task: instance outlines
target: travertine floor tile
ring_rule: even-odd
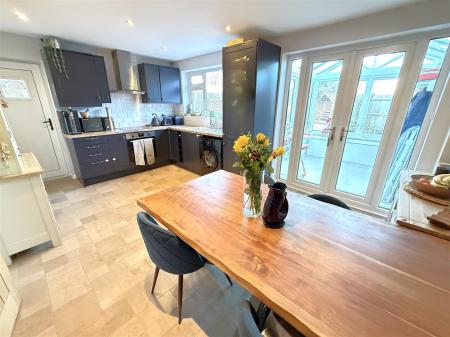
[[[83,188],[78,181],[68,178],[50,181],[46,186],[62,240],[62,246],[53,248],[47,243],[14,256],[11,271],[12,277],[16,280],[24,300],[12,335],[23,337],[164,337],[180,336],[184,337],[223,336],[233,336],[237,322],[236,306],[248,294],[237,285],[230,287],[224,275],[214,266],[209,266],[184,277],[183,322],[178,326],[177,311],[177,276],[160,271],[154,294],[150,294],[155,267],[149,258],[136,221],[136,214],[139,210],[135,202],[138,198],[198,177],[176,166],[167,166],[153,170]]]

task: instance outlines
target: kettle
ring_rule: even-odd
[[[151,121],[151,125],[154,126],[158,126],[160,125],[160,121],[159,121],[157,116],[154,112],[152,115],[153,117]]]

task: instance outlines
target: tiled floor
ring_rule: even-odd
[[[150,286],[153,278],[154,266],[148,258],[135,218],[138,208],[135,202],[138,198],[195,178],[196,175],[173,165],[157,169],[83,188],[77,181],[67,178],[50,182],[46,186],[62,239],[62,245],[55,248],[45,245],[22,253],[14,257],[11,271],[19,286],[23,299],[13,336],[72,336],[162,336],[166,337],[173,336],[193,337],[202,336],[233,336],[237,322],[237,307],[242,298],[247,296],[246,292],[236,284],[230,287],[222,273],[213,266],[208,266],[184,278],[183,319],[181,326],[177,322],[177,276],[160,272],[154,295],[150,295]]]

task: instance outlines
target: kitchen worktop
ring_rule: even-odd
[[[200,134],[202,135],[223,138],[223,130],[218,128],[204,127],[191,126],[185,125],[170,125],[168,126],[147,126],[127,128],[118,128],[112,131],[91,132],[79,134],[69,135],[65,134],[64,137],[71,139],[76,138],[90,137],[97,136],[103,136],[136,132],[138,132],[164,130],[168,129],[171,130],[181,131]]]

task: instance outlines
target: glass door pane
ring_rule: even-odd
[[[336,190],[364,197],[367,191],[385,127],[395,93],[401,69],[405,56],[405,52],[397,52],[378,55],[367,56],[363,58],[362,66],[356,94],[353,105],[351,117],[347,129],[340,130],[340,141],[345,140],[343,155],[341,161],[336,186]]]
[[[335,104],[343,65],[343,60],[331,60],[333,61],[314,62],[311,66],[311,74],[309,88],[309,93],[304,124],[303,134],[297,173],[297,180],[320,185],[322,176],[327,149],[329,142],[329,137],[331,134]]]
[[[288,78],[289,82],[288,92],[286,108],[286,113],[284,133],[283,138],[283,145],[286,151],[281,160],[280,171],[280,178],[287,181],[289,161],[291,153],[292,139],[297,103],[298,92],[300,80],[300,72],[302,60],[300,59],[296,59],[291,61],[291,73]]]
[[[388,173],[379,206],[386,209],[390,209],[396,196],[399,185],[401,171],[407,168],[410,160],[423,122],[434,90],[435,84],[438,78],[446,55],[450,45],[450,37],[444,37],[430,40],[416,84],[415,90],[405,117],[394,154]]]

